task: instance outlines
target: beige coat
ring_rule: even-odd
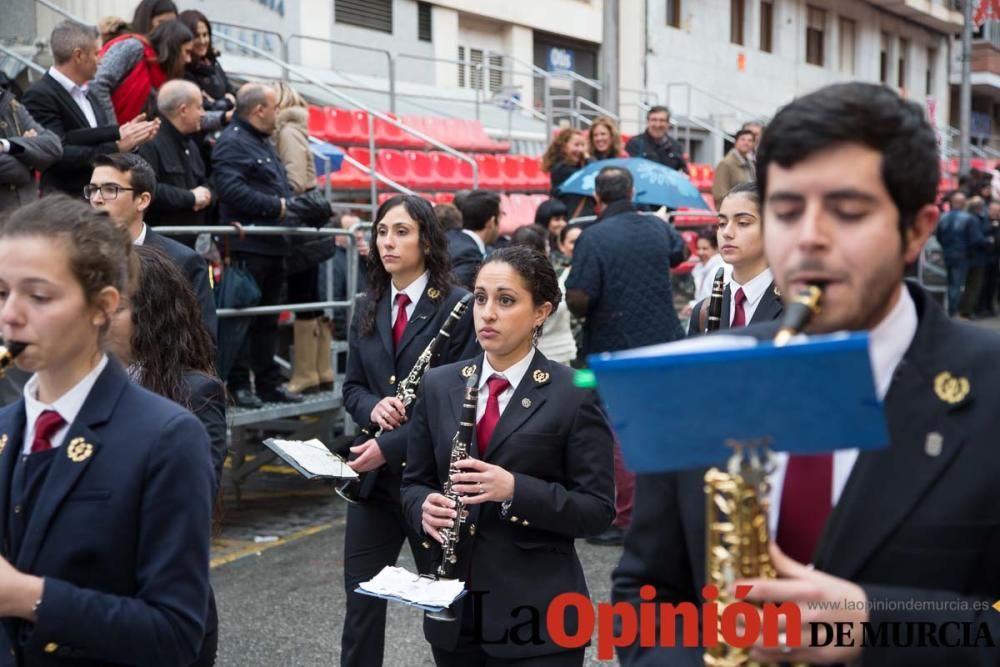
[[[277,118],[277,127],[275,135],[276,150],[286,169],[289,184],[295,193],[301,193],[316,186],[316,173],[314,159],[309,149],[308,132],[308,111],[301,107],[289,107],[280,111]]]
[[[721,201],[730,190],[738,184],[755,181],[756,177],[753,162],[741,156],[734,148],[729,152],[716,168],[712,188],[712,195],[717,208]]]

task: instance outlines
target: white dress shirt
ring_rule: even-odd
[[[396,302],[396,295],[402,292],[406,294],[410,298],[410,302],[405,309],[407,316],[407,322],[411,319],[417,303],[426,289],[429,279],[429,272],[425,272],[404,289],[399,291],[391,282],[390,320],[389,324],[391,329],[395,322],[398,310]]]
[[[773,281],[772,271],[768,268],[741,286],[734,278],[729,279],[730,297],[729,322],[731,326],[735,313],[735,296],[738,289],[742,288],[746,299],[743,303],[743,308],[745,315],[745,322],[748,326],[764,294]]]
[[[35,424],[40,414],[46,410],[54,410],[61,416],[65,423],[49,440],[53,449],[61,446],[70,426],[77,416],[98,378],[108,363],[108,357],[103,354],[100,362],[70,390],[50,404],[43,403],[38,398],[38,375],[33,375],[25,385],[23,394],[25,402],[26,424],[24,441],[22,445],[22,453],[26,455],[30,454],[35,432]]]
[[[486,355],[484,355],[483,367],[479,379],[479,392],[476,416],[477,424],[485,413],[489,392],[487,381],[496,374],[509,381],[510,386],[499,395],[498,400],[499,412],[501,416],[531,365],[536,350],[533,346],[528,354],[523,358],[502,372],[495,371],[490,364]]]
[[[91,128],[97,128],[97,123],[96,116],[90,101],[87,96],[88,84],[79,86],[54,67],[50,67],[48,71],[49,75],[54,79],[66,90],[83,113]]]
[[[479,250],[483,257],[487,256],[486,255],[486,248],[484,243],[481,237],[473,231],[467,229],[463,229],[462,232],[472,238],[475,242]]]
[[[905,286],[900,286],[901,296],[891,312],[869,334],[869,352],[877,398],[883,402],[890,387],[895,370],[915,336],[918,325],[918,319],[915,305]],[[772,459],[775,469],[771,476],[771,509],[769,520],[771,533],[776,535],[785,472],[789,454],[782,452],[775,452]],[[832,495],[831,504],[836,506],[850,475],[859,452],[855,449],[834,451]]]
[[[144,245],[145,240],[147,231],[147,227],[145,223],[143,223],[140,233],[134,240],[133,243],[136,246],[140,246]]]
[[[692,277],[695,283],[695,291],[692,304],[710,298],[712,290],[712,285],[715,274],[720,267],[725,268],[724,277],[724,281],[731,281],[732,270],[732,266],[725,263],[720,253],[716,253],[706,262],[695,265],[692,269]]]

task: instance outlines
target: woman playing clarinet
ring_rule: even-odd
[[[32,374],[20,400],[0,410],[0,530],[3,536],[0,564],[0,653],[3,665],[191,665],[203,641],[209,597],[209,550],[214,479],[208,433],[196,417],[173,402],[133,384],[120,364],[105,352],[105,340],[111,320],[129,286],[134,259],[130,236],[81,200],[54,194],[18,209],[0,224],[0,320],[4,341],[28,344],[15,363]]]
[[[438,665],[582,665],[585,649],[567,650],[555,644],[545,630],[545,609],[556,595],[571,592],[589,594],[573,539],[599,534],[609,526],[614,516],[612,435],[593,391],[574,386],[573,370],[545,358],[534,346],[543,324],[562,298],[550,260],[530,247],[508,247],[486,258],[476,278],[473,309],[477,336],[484,353],[472,359],[430,370],[425,376],[411,422],[402,493],[407,520],[414,529],[441,543],[441,530],[452,527],[457,511],[469,512],[461,526],[454,577],[467,582],[470,592],[451,606],[456,621],[425,620],[425,632]],[[462,509],[441,492],[446,479],[467,379],[478,376],[478,402],[469,457],[457,462],[451,491],[461,497]],[[527,621],[514,639],[510,627]],[[540,616],[536,624],[530,623],[533,612]],[[566,624],[573,633],[575,617]]]
[[[764,252],[760,199],[756,183],[743,183],[731,189],[719,206],[718,243],[722,259],[733,267],[730,281],[723,291],[720,328],[736,328],[780,318],[783,312],[783,306]],[[695,305],[690,319],[688,335],[695,335],[705,330],[705,318],[701,311],[708,309],[708,298]]]
[[[392,197],[380,206],[373,227],[374,244],[368,259],[368,287],[365,295],[359,299],[350,329],[347,374],[343,392],[346,409],[358,425],[370,425],[359,444],[351,448],[351,467],[362,476],[356,503],[349,505],[344,550],[344,578],[347,601],[342,637],[341,664],[365,667],[383,664],[386,601],[354,593],[358,584],[375,576],[386,565],[395,564],[405,539],[409,540],[418,564],[431,555],[419,533],[408,529],[401,510],[399,488],[405,465],[408,427],[406,408],[396,396],[398,383],[406,379],[423,351],[439,332],[455,306],[468,292],[452,285],[447,241],[430,205],[419,196],[401,195]],[[472,355],[475,348],[471,315],[469,311],[451,328],[450,337],[439,345],[431,365],[451,363]]]

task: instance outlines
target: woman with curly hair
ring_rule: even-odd
[[[202,422],[210,438],[215,494],[217,498],[226,451],[226,407],[225,388],[214,372],[214,343],[200,316],[200,307],[189,282],[166,254],[153,246],[134,246],[139,268],[130,297],[122,299],[111,323],[108,341],[110,350],[128,367],[131,378],[137,384],[188,409]],[[210,597],[204,637],[197,660],[190,667],[207,667],[215,663],[218,639],[218,620],[213,593]]]
[[[594,119],[588,131],[589,151],[591,160],[596,161],[617,158],[627,156],[623,149],[621,134],[611,118],[601,116]]]
[[[592,201],[589,197],[572,194],[559,194],[558,187],[587,163],[587,140],[584,135],[572,128],[564,128],[559,132],[542,157],[541,170],[550,174],[551,196],[563,202],[572,218],[593,213]]]
[[[373,578],[384,566],[395,563],[406,539],[419,563],[426,555],[419,532],[405,525],[399,493],[407,446],[408,414],[402,402],[396,398],[397,383],[407,377],[423,350],[436,335],[458,301],[468,292],[452,285],[448,243],[430,204],[416,195],[396,195],[379,207],[373,227],[374,242],[369,254],[367,292],[358,301],[350,329],[347,372],[343,392],[345,407],[357,424],[375,424],[383,432],[376,438],[366,434],[351,450],[354,457],[349,466],[363,474],[356,502],[348,506],[344,553],[344,579],[347,601],[342,637],[341,665],[382,665],[386,601],[354,593],[359,583]],[[435,366],[461,360],[475,352],[470,307],[430,364]]]

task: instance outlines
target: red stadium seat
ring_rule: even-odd
[[[406,158],[402,152],[392,149],[379,149],[377,153],[376,168],[379,174],[388,178],[403,186],[410,187],[414,184],[410,174],[410,161]],[[392,189],[385,183],[380,181],[379,189]]]
[[[412,148],[422,148],[426,145],[423,141],[395,126],[379,118],[374,118],[374,125],[376,141],[378,146]],[[392,118],[397,118],[394,114],[388,113],[386,115]]]
[[[502,197],[502,207],[505,213],[500,222],[499,228],[501,234],[511,234],[519,227],[534,223],[534,212],[533,203],[529,195],[513,193]],[[505,200],[507,208],[503,208]]]
[[[431,159],[434,166],[433,172],[439,180],[440,188],[451,189],[457,189],[469,187],[463,180],[458,169],[457,159],[453,156],[439,151],[433,151],[431,154]]]
[[[435,164],[432,158],[432,153],[408,150],[404,152],[404,157],[409,161],[410,167],[410,177],[413,188],[421,190],[428,189],[434,189],[442,187],[442,179],[436,174]]]
[[[328,139],[328,133],[327,129],[328,115],[325,108],[314,105],[309,105],[308,110],[308,131],[311,136],[327,141]]]
[[[327,120],[326,127],[326,140],[338,144],[357,144],[365,140],[367,136],[367,129],[363,134],[356,122],[355,112],[349,110],[332,107],[326,107]]]
[[[473,166],[470,162],[456,159],[456,166],[459,178],[462,185],[458,187],[467,189],[473,187]]]
[[[529,189],[529,180],[524,174],[522,165],[523,161],[522,156],[518,155],[500,155],[502,156],[495,156],[500,165],[502,177],[504,182],[504,189],[508,191],[521,191]]]
[[[474,157],[479,169],[479,180],[478,187],[485,189],[505,189],[505,182],[498,157],[491,154],[476,154]]]
[[[434,204],[452,204],[454,200],[454,193],[448,192],[440,192],[434,194]]]
[[[550,181],[549,176],[541,171],[540,166],[540,158],[526,156],[522,156],[522,169],[528,184],[527,183],[526,189],[538,191],[548,191],[550,188]]]
[[[330,176],[330,184],[332,189],[351,190],[368,189],[370,185],[370,176],[345,160],[339,171],[333,172]],[[367,166],[369,162],[368,149],[348,148],[347,155]],[[319,177],[318,182],[323,185],[323,177]]]

